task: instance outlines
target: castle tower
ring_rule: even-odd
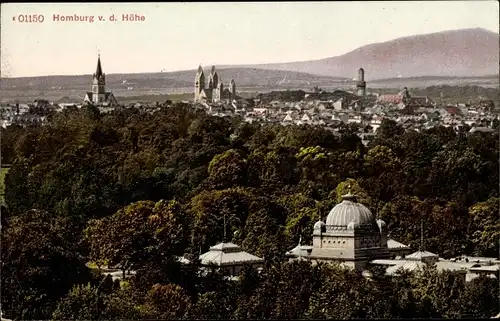
[[[366,83],[364,79],[364,69],[362,68],[361,67],[358,71],[358,78],[356,86],[358,96],[365,96],[366,92]]]
[[[230,97],[231,102],[236,99],[236,87],[234,79],[232,79],[230,83],[230,87],[229,89],[231,94]]]
[[[98,59],[97,64],[96,71],[93,75],[92,88],[92,102],[96,104],[97,104],[103,101],[105,97],[105,74],[103,73],[100,58],[100,54],[98,54]]]
[[[195,77],[195,93],[194,100],[199,102],[202,91],[205,89],[205,79],[203,70],[200,64],[197,73]]]

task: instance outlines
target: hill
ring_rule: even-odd
[[[321,75],[352,78],[356,76],[356,72],[359,67],[364,67],[367,80],[401,77],[440,76],[480,76],[498,74],[499,68],[499,34],[480,28],[473,29],[463,29],[426,34],[409,36],[385,42],[370,44],[359,48],[343,55],[324,59],[285,63],[238,66],[278,70],[289,70]]]
[[[253,68],[227,68],[217,70],[220,78],[227,84],[230,80],[234,78],[238,87],[277,87],[300,86],[306,85],[311,87],[317,84],[351,82],[343,78],[308,74],[299,72],[278,70],[265,70]],[[134,90],[148,90],[162,88],[190,88],[194,86],[194,79],[196,74],[196,70],[187,70],[183,71],[154,73],[120,74],[106,74],[107,86],[114,91],[126,90],[131,87]],[[1,90],[34,90],[43,91],[59,89],[61,90],[70,89],[83,92],[89,89],[92,77],[92,75],[76,75],[74,76],[49,76],[33,77],[11,78],[2,78]],[[210,68],[204,68],[208,72]]]

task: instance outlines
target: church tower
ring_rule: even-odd
[[[203,70],[201,66],[200,64],[197,73],[195,77],[195,95],[194,99],[195,101],[199,101],[200,100],[202,91],[205,89],[205,78]]]
[[[93,76],[91,86],[91,90],[86,92],[83,103],[85,104],[89,104],[101,107],[114,107],[118,106],[118,103],[112,92],[106,92],[106,86],[105,75],[103,71],[100,58],[100,54],[98,54],[98,58],[96,70]]]
[[[213,66],[212,65],[211,76],[213,83],[213,88],[218,88],[219,82],[219,80],[217,72],[215,70],[215,66]]]
[[[235,81],[233,78],[230,83],[230,87],[229,89],[231,94],[230,97],[231,102],[236,99],[236,88]]]
[[[366,92],[366,83],[364,79],[364,69],[362,68],[361,67],[358,71],[358,78],[356,86],[358,96],[365,96]]]
[[[220,100],[224,99],[224,86],[222,80],[221,80],[218,85],[217,92],[216,90],[217,94],[216,101],[220,101]]]
[[[105,74],[103,73],[100,58],[100,54],[98,54],[98,59],[97,64],[96,71],[93,75],[92,88],[92,97],[93,103],[97,104],[103,102],[105,99]]]

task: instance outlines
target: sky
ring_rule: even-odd
[[[68,75],[91,74],[95,70],[97,55],[99,51],[105,73],[133,73],[184,70],[196,69],[199,64],[205,66],[214,65],[273,63],[319,59],[340,55],[367,44],[386,41],[405,36],[465,28],[483,28],[495,32],[499,31],[499,5],[497,1],[375,1],[371,2],[293,2],[183,3],[26,3],[1,3],[1,77],[24,77],[48,75]],[[62,21],[65,16],[87,17],[86,21]],[[121,21],[124,14],[132,15],[136,21]],[[116,20],[110,21],[112,14]],[[94,17],[92,23],[88,17]]]

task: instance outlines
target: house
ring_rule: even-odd
[[[361,115],[353,115],[349,117],[348,122],[349,123],[353,123],[360,124],[362,123],[362,119]]]
[[[347,104],[346,100],[342,97],[333,103],[333,109],[337,111],[339,111],[343,110],[347,108]]]
[[[310,116],[306,113],[304,113],[304,114],[299,121],[300,122],[297,122],[298,125],[305,124],[310,124],[312,123],[312,119],[311,116]]]
[[[408,97],[405,101],[405,107],[411,107],[415,108],[422,107],[426,108],[427,107],[433,107],[435,104],[429,97],[425,96],[411,96],[413,97]]]
[[[291,124],[293,123],[293,119],[290,114],[287,114],[283,120],[282,122],[286,124]]]
[[[349,119],[349,115],[344,113],[340,113],[338,114],[334,114],[332,118],[332,120],[344,123],[347,123]]]

